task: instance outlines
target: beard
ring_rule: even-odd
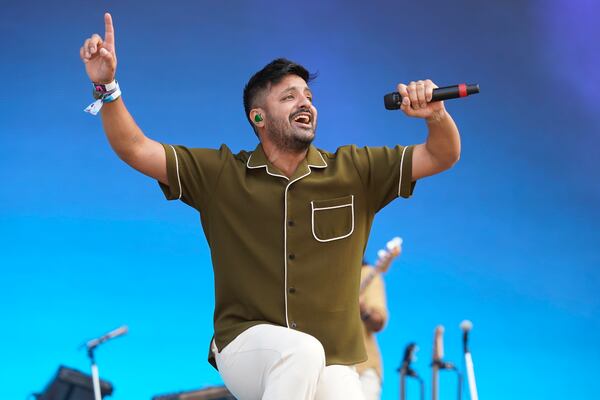
[[[279,118],[280,119],[269,118],[269,124],[266,133],[270,140],[280,149],[287,152],[299,152],[307,149],[314,140],[316,129],[316,123],[312,124],[311,128],[302,128],[294,125],[291,121],[291,116],[289,119]]]

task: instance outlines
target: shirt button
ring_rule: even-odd
[[[296,323],[292,321],[290,324],[290,326],[293,330],[294,329],[297,327]]]
[[[295,224],[293,220],[289,220],[288,222],[288,226],[291,227],[293,227]]]
[[[295,258],[295,254],[294,253],[290,253],[289,255],[289,259],[292,260],[296,259]]]
[[[290,294],[294,294],[296,291],[295,287],[290,287],[288,290],[288,291]]]

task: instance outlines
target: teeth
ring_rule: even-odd
[[[295,117],[294,120],[296,122],[305,123],[303,124],[308,124],[310,121],[310,116],[303,114]]]

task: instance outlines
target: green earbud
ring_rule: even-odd
[[[261,115],[260,114],[256,114],[254,119],[256,123],[263,121],[263,119]]]

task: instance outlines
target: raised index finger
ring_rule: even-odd
[[[107,47],[108,50],[110,50],[114,51],[114,43],[115,45],[114,36],[114,30],[112,20],[110,13],[105,13],[104,17],[105,25],[105,30],[104,47]]]

